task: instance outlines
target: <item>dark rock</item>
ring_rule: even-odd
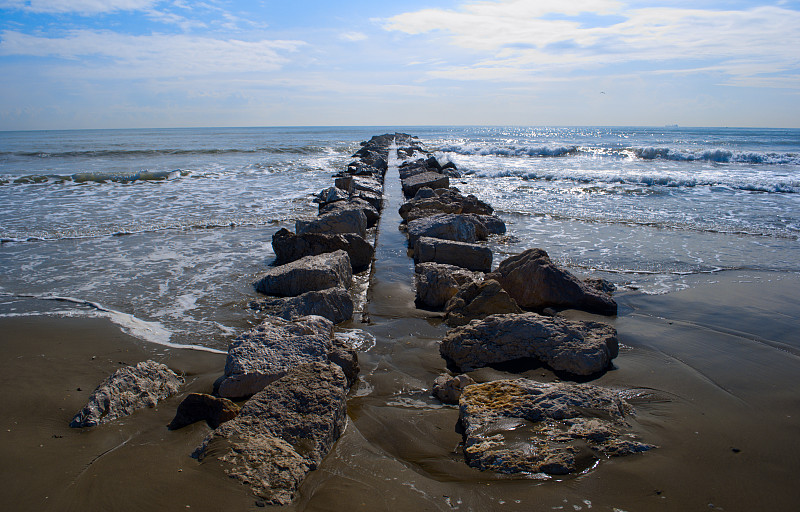
[[[493,210],[491,206],[472,195],[464,196],[454,187],[434,190],[434,196],[414,198],[401,206],[399,212],[405,222],[439,213],[462,214],[493,215]],[[492,224],[495,231],[500,228],[494,226],[498,223],[499,219],[494,218],[486,221]]]
[[[497,381],[472,385],[464,389],[459,402],[460,421],[464,432],[464,452],[468,465],[479,469],[511,474],[547,473],[560,475],[588,469],[600,457],[624,455],[646,451],[655,447],[635,440],[625,419],[632,411],[632,407],[613,390],[594,386],[559,383],[540,383],[524,379]]]
[[[450,298],[457,293],[460,286],[482,279],[482,274],[451,265],[428,262],[415,265],[415,276],[416,302],[417,306],[435,310],[441,309]]]
[[[617,303],[607,295],[588,286],[567,271],[553,264],[543,249],[529,249],[522,253],[504,260],[493,273],[486,277],[496,279],[521,307],[538,310],[548,307],[565,308],[573,308],[606,315],[615,315],[617,311]]]
[[[435,172],[425,172],[404,178],[402,181],[402,189],[406,197],[413,197],[420,188],[427,187],[433,189],[449,187],[449,177],[445,175]]]
[[[494,215],[480,215],[479,218],[483,223],[486,227],[489,233],[495,235],[502,235],[506,233],[506,225],[504,221]]]
[[[352,233],[336,234],[309,233],[298,235],[283,228],[272,236],[272,246],[276,256],[275,265],[281,265],[295,261],[307,256],[315,256],[342,250],[347,253],[353,270],[361,270],[368,267],[371,263],[374,255],[374,248],[364,238]]]
[[[293,367],[290,372],[255,395],[244,405],[236,418],[223,424],[209,435],[193,454],[197,459],[214,458],[221,462],[227,474],[249,486],[255,495],[273,505],[285,505],[291,502],[297,489],[309,471],[317,468],[341,434],[346,422],[346,379],[340,368],[334,364],[313,363]]]
[[[314,202],[319,203],[321,207],[327,204],[342,201],[347,201],[350,197],[350,193],[337,187],[328,187],[317,194],[314,199]]]
[[[432,394],[435,397],[445,404],[458,404],[461,395],[465,387],[476,383],[472,378],[465,374],[454,376],[447,374],[443,374],[435,379]]]
[[[168,426],[169,430],[176,430],[199,421],[205,420],[212,429],[216,428],[221,424],[234,418],[239,412],[239,406],[227,399],[215,397],[207,394],[191,393],[185,397],[179,405],[174,418]]]
[[[275,317],[269,317],[256,327],[240,335],[229,345],[225,368],[225,377],[219,384],[219,395],[228,398],[239,398],[253,395],[270,383],[280,378],[293,368],[303,364],[317,362],[328,363],[328,354],[333,351],[333,325],[329,320],[316,316],[310,316],[291,321]]]
[[[609,325],[596,322],[570,321],[559,317],[547,317],[533,313],[501,314],[489,316],[482,320],[475,320],[466,325],[448,331],[440,346],[440,353],[464,371],[524,358],[537,358],[555,370],[581,376],[591,375],[607,370],[612,359],[618,355],[617,331]]]
[[[487,272],[491,270],[492,260],[492,251],[487,246],[463,242],[426,237],[420,237],[414,245],[414,259],[416,263],[433,262],[453,265],[476,271]]]
[[[606,294],[610,295],[617,289],[616,285],[609,281],[601,278],[586,278],[582,281],[589,287]]]
[[[339,233],[354,233],[362,237],[366,237],[367,221],[366,216],[362,210],[357,208],[346,209],[342,208],[329,213],[325,213],[312,220],[296,220],[296,230],[297,234],[314,233],[334,234]]]
[[[445,323],[451,327],[464,325],[475,319],[481,319],[493,314],[522,313],[522,311],[513,299],[505,292],[497,281],[491,280],[469,283],[460,287],[458,291],[445,305]]]
[[[375,208],[372,204],[357,196],[345,201],[340,201],[324,204],[320,204],[319,211],[320,215],[346,210],[358,209],[363,212],[367,220],[367,228],[376,226],[380,217],[379,210]]]
[[[98,386],[90,396],[87,404],[73,418],[69,426],[75,428],[96,426],[130,414],[139,408],[153,407],[160,401],[176,393],[185,380],[163,364],[148,360],[132,366],[127,366],[117,370]]]
[[[360,367],[357,352],[349,343],[338,336],[334,335],[332,347],[327,356],[329,361],[339,366],[342,370],[347,380],[348,388],[352,386],[356,381],[360,372]]]
[[[485,225],[480,221],[477,215],[464,215],[438,214],[414,220],[408,223],[407,228],[409,239],[409,247],[413,248],[420,237],[429,237],[464,242],[474,242],[480,240],[487,240],[488,232]]]
[[[342,288],[329,288],[322,290],[306,292],[296,297],[267,299],[252,303],[253,308],[287,320],[291,320],[310,315],[322,316],[335,324],[350,320],[353,314],[354,306],[349,292]]]
[[[438,197],[432,188],[426,187],[422,187],[417,191],[412,200],[413,201],[420,201],[424,199],[428,199]]]
[[[306,292],[340,287],[349,289],[352,284],[352,268],[348,254],[342,250],[313,256],[307,256],[295,261],[269,269],[258,280],[254,285],[257,291],[266,295],[289,297],[300,295]]]

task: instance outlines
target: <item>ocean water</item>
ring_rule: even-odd
[[[800,272],[800,130],[766,129],[458,127],[361,127],[353,128],[230,128],[21,132],[0,133],[0,315],[27,314],[31,311],[108,316],[138,336],[165,344],[188,344],[224,350],[229,339],[253,321],[246,304],[256,296],[249,283],[272,260],[271,235],[283,226],[293,229],[295,219],[316,215],[313,194],[331,184],[331,175],[345,166],[361,141],[380,133],[401,131],[415,135],[442,160],[453,160],[464,175],[452,184],[491,203],[508,225],[508,235],[491,240],[496,264],[505,256],[534,246],[546,249],[553,258],[577,272],[598,274],[624,287],[647,293],[670,293],[726,270]]]

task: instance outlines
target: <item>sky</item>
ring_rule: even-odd
[[[353,126],[476,125],[725,126],[800,127],[800,1],[751,2],[747,1],[487,0],[321,1],[231,0],[0,0],[0,130],[229,126]]]

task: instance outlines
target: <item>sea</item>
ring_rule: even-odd
[[[664,294],[715,281],[719,272],[800,272],[800,129],[647,127],[401,127],[203,128],[0,132],[0,315],[102,316],[112,320],[137,337],[169,347],[186,345],[220,352],[254,317],[247,304],[256,297],[251,282],[275,258],[270,243],[273,232],[316,214],[315,193],[332,185],[332,175],[345,167],[361,142],[377,134],[402,132],[414,135],[442,162],[453,161],[463,175],[450,184],[491,204],[508,226],[507,234],[490,240],[497,262],[533,246],[545,249],[554,260],[576,273],[603,276],[622,289],[644,294]]]

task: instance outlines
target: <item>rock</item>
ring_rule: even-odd
[[[350,344],[339,336],[334,335],[332,348],[327,355],[329,361],[339,366],[346,377],[348,388],[352,386],[356,381],[360,372],[360,367],[357,352]]]
[[[240,335],[229,345],[225,368],[225,375],[219,384],[219,396],[230,398],[238,398],[250,396],[258,392],[268,384],[280,378],[293,368],[303,364],[317,362],[328,363],[328,354],[333,351],[333,325],[329,320],[316,316],[309,316],[292,321],[274,317],[269,317],[256,327]]]
[[[87,404],[72,419],[70,427],[76,428],[96,426],[130,414],[139,408],[154,407],[159,401],[175,394],[184,382],[183,378],[177,375],[165,365],[148,359],[135,365],[121,368],[117,370],[98,386],[90,396]]]
[[[474,215],[438,214],[414,220],[408,223],[407,228],[409,239],[409,247],[413,248],[421,236],[464,242],[474,242],[480,240],[487,240],[488,232],[484,224]]]
[[[212,429],[216,428],[221,424],[236,417],[240,410],[239,406],[227,399],[215,397],[207,394],[191,393],[185,397],[179,405],[174,418],[168,426],[169,430],[176,430],[199,421],[205,420]]]
[[[426,199],[437,197],[437,196],[433,189],[426,187],[421,187],[416,193],[412,200],[415,201],[420,201]]]
[[[420,237],[414,245],[414,259],[415,263],[433,262],[453,265],[475,271],[487,272],[491,270],[492,260],[492,251],[488,247],[476,244],[426,237]]]
[[[450,298],[457,293],[459,286],[474,282],[482,278],[482,273],[474,272],[456,266],[429,262],[430,263],[420,263],[415,266],[416,306],[437,310],[441,309]]]
[[[490,315],[510,313],[522,313],[522,311],[513,299],[505,292],[496,280],[485,280],[484,281],[468,283],[460,287],[458,291],[445,305],[445,323],[450,327],[464,325],[475,319],[482,319]]]
[[[346,421],[346,379],[340,368],[333,364],[313,363],[294,367],[283,377],[262,390],[245,403],[237,417],[214,430],[192,454],[198,459],[213,458],[221,462],[226,474],[249,486],[255,495],[273,505],[285,505],[291,502],[297,489],[309,471],[316,469],[343,431]]]
[[[502,235],[506,233],[506,227],[505,222],[501,219],[493,215],[480,215],[479,218],[481,222],[485,225],[489,233],[495,235]]]
[[[583,278],[583,283],[592,288],[598,291],[609,295],[617,289],[616,285],[609,281],[601,278]]]
[[[476,383],[472,378],[465,374],[454,376],[447,374],[443,374],[435,379],[432,394],[443,403],[450,404],[458,404],[461,395],[465,387]]]
[[[358,209],[362,211],[366,217],[367,221],[367,227],[374,227],[377,223],[380,217],[379,211],[371,204],[360,197],[353,197],[346,201],[339,201],[322,205],[321,203],[319,210],[319,214],[333,213],[343,210]]]
[[[360,199],[364,201],[375,209],[380,212],[383,207],[383,196],[382,194],[365,190],[355,190],[353,194],[351,199]]]
[[[348,254],[342,250],[313,256],[307,256],[292,262],[272,268],[260,276],[255,285],[257,291],[266,295],[281,296],[295,296],[311,291],[340,287],[349,289],[352,283],[352,268]]]
[[[335,324],[350,320],[353,314],[354,307],[352,299],[348,291],[342,288],[329,288],[324,290],[306,292],[296,297],[267,299],[251,303],[251,307],[277,317],[290,320],[310,315],[322,316]]]
[[[433,196],[427,197],[428,193],[404,203],[398,211],[405,222],[439,213],[489,215],[493,215],[493,208],[488,204],[479,200],[473,195],[464,196],[455,188],[456,187],[435,190]],[[494,216],[490,221],[493,225],[493,229],[498,231],[497,221],[502,222]]]
[[[606,315],[615,315],[617,311],[617,303],[607,295],[587,286],[570,273],[552,263],[547,253],[541,249],[529,249],[518,255],[506,258],[489,277],[497,280],[521,307],[538,310],[548,307],[573,308]]]
[[[294,234],[283,227],[272,236],[272,246],[276,256],[275,265],[283,265],[300,259],[307,256],[314,256],[344,250],[350,259],[351,267],[354,271],[365,269],[371,264],[374,254],[374,247],[362,237],[353,233],[337,234],[308,233],[300,235]]]
[[[468,464],[475,468],[509,474],[522,473],[526,474],[545,473],[561,475],[585,470],[591,467],[600,456],[613,456],[647,451],[655,447],[635,440],[625,419],[632,411],[632,407],[613,390],[595,386],[560,383],[540,383],[524,379],[497,381],[472,385],[464,389],[459,402],[460,421],[464,432],[464,452]]]
[[[466,325],[450,330],[443,339],[440,348],[440,353],[464,371],[468,371],[494,364],[525,358],[536,358],[555,370],[581,376],[593,375],[607,369],[612,359],[618,355],[618,344],[616,330],[611,326],[596,322],[571,321],[558,317],[547,317],[534,313],[491,315],[482,320],[475,320]]]
[[[320,204],[320,206],[339,201],[345,201],[349,199],[350,195],[348,192],[337,187],[329,187],[324,189],[315,196],[314,201]]]
[[[341,208],[328,213],[322,214],[315,219],[310,221],[302,220],[296,220],[296,230],[297,234],[313,233],[323,233],[327,234],[344,233],[354,233],[362,237],[366,237],[367,221],[366,216],[362,210],[357,208],[351,208],[347,209]]]
[[[443,174],[436,172],[424,172],[406,178],[401,180],[403,192],[406,197],[413,197],[420,188],[427,187],[433,189],[449,187],[449,177]]]
[[[360,191],[359,190],[372,192],[381,196],[383,192],[383,186],[379,180],[370,176],[349,176],[349,177],[335,178],[335,185],[350,192]]]

